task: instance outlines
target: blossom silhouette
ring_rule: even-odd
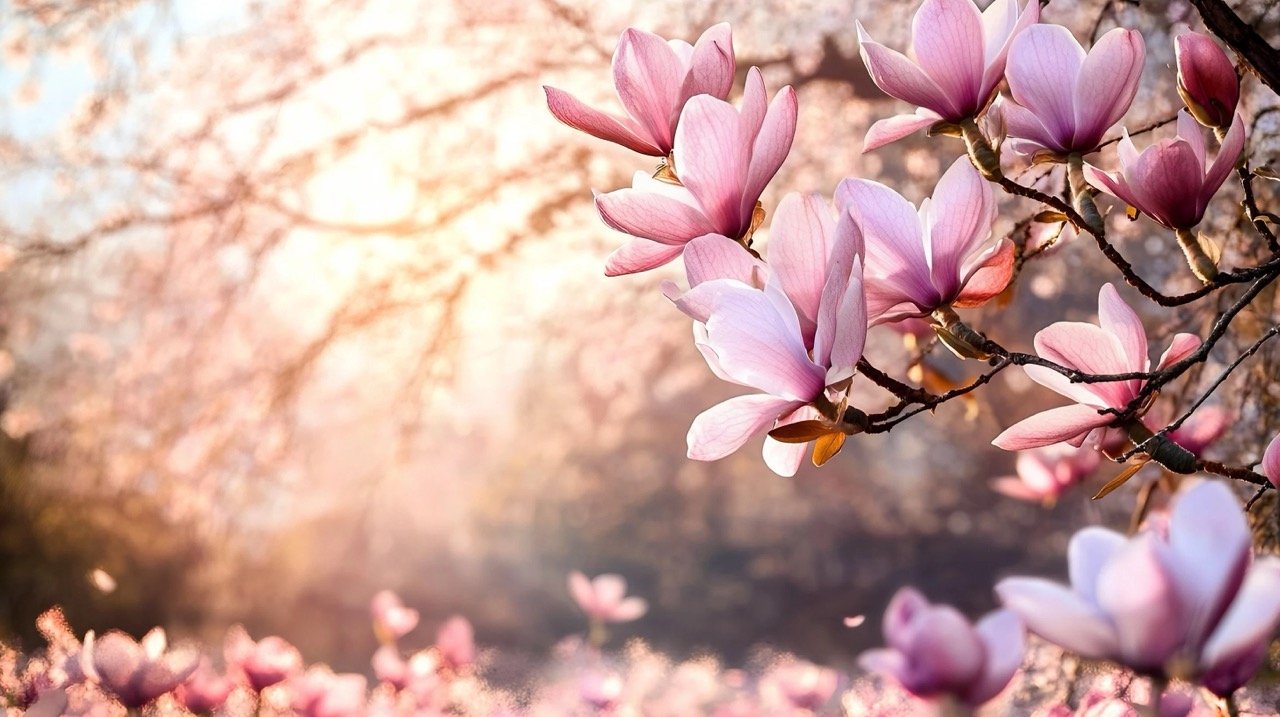
[[[571,127],[646,155],[665,157],[672,152],[677,122],[682,109],[690,98],[703,93],[725,100],[731,90],[736,68],[730,26],[723,22],[706,30],[693,46],[681,40],[665,40],[654,34],[633,28],[624,31],[613,56],[614,87],[629,116],[620,117],[591,108],[562,90],[544,85],[548,107],[555,117]]]
[[[1001,581],[995,589],[1006,606],[1020,615],[1032,632],[1086,658],[1113,660],[1138,671],[1195,681],[1219,695],[1228,695],[1250,679],[1265,657],[1272,633],[1280,621],[1280,558],[1270,556],[1251,560],[1251,536],[1239,503],[1230,490],[1219,482],[1203,481],[1178,496],[1165,530],[1148,530],[1132,538],[1098,527],[1085,528],[1073,537],[1068,552],[1070,587],[1037,578],[1014,577]]]
[[[794,91],[788,85],[767,103],[765,86],[758,68],[750,68],[740,109],[711,95],[698,95],[687,102],[676,131],[673,157],[679,185],[636,173],[632,187],[596,195],[596,207],[606,225],[636,238],[610,256],[605,270],[608,275],[628,274],[656,268],[678,257],[689,240],[708,234],[719,234],[745,242],[759,221],[758,199],[790,151],[796,127],[797,107]]]
[[[914,16],[911,58],[873,41],[859,22],[857,28],[861,55],[874,82],[886,94],[918,106],[914,114],[896,116],[878,121],[870,127],[864,140],[863,151],[870,151],[902,138],[918,130],[940,123],[958,124],[974,118],[987,106],[1004,75],[1007,55],[1013,38],[1039,20],[1040,3],[1030,0],[1020,13],[1017,0],[996,0],[980,13],[972,0],[925,0]]]
[[[1002,610],[991,613],[973,624],[951,606],[932,604],[913,588],[903,588],[896,593],[885,613],[882,630],[889,647],[865,651],[858,661],[866,669],[890,677],[911,693],[924,699],[947,698],[975,707],[989,701],[1003,690],[1021,664],[1025,649],[1023,626],[1013,612]]]
[[[1037,333],[1033,342],[1040,357],[1078,371],[1100,375],[1146,372],[1150,366],[1146,334],[1140,319],[1109,283],[1099,291],[1099,323],[1057,322]],[[1022,450],[1066,441],[1081,446],[1092,431],[1112,425],[1115,418],[1104,409],[1124,410],[1136,398],[1144,383],[1141,379],[1084,383],[1074,383],[1064,375],[1047,367],[1030,365],[1022,368],[1032,380],[1076,402],[1072,405],[1047,410],[1025,419],[1002,432],[991,443],[1006,450]],[[1155,369],[1161,369],[1184,358],[1199,347],[1200,339],[1193,334],[1176,334]],[[1103,436],[1097,435],[1094,444],[1101,442]]]

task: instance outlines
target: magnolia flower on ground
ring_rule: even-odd
[[[869,128],[862,151],[870,151],[940,122],[957,124],[974,118],[985,109],[1005,73],[1006,58],[1013,38],[1039,20],[1040,3],[1030,0],[1019,13],[1018,0],[996,0],[980,13],[972,0],[925,0],[914,16],[911,58],[873,41],[859,22],[857,27],[861,56],[875,84],[888,95],[918,106],[915,114],[896,116],[878,121]]]
[[[1211,199],[1232,171],[1244,148],[1245,136],[1243,119],[1237,114],[1212,163],[1207,163],[1207,151],[1202,129],[1185,110],[1178,114],[1177,136],[1153,143],[1139,154],[1127,133],[1118,145],[1120,172],[1106,172],[1092,165],[1084,166],[1084,177],[1095,187],[1123,201],[1169,229],[1186,230],[1199,224]]]
[[[375,632],[381,642],[393,642],[412,631],[417,625],[420,617],[418,611],[405,606],[397,594],[389,590],[382,590],[371,599],[370,610]]]
[[[312,668],[304,674],[290,680],[289,684],[291,708],[301,717],[356,717],[363,714],[367,703],[366,680],[362,674],[335,674],[325,668]]]
[[[913,588],[903,588],[896,593],[884,614],[883,631],[888,647],[866,651],[859,658],[859,664],[865,669],[890,677],[910,693],[925,699],[951,699],[974,708],[992,699],[1004,689],[1022,662],[1025,650],[1024,629],[1015,614],[1007,610],[994,611],[973,625],[952,606],[932,604]]]
[[[300,672],[304,665],[302,657],[298,650],[287,641],[277,636],[270,636],[255,642],[241,626],[234,626],[227,634],[224,655],[228,670],[241,675],[249,687],[259,692],[266,688],[281,682]]]
[[[927,315],[943,307],[977,307],[1005,289],[1013,270],[1013,244],[1006,239],[991,237],[997,204],[989,182],[982,179],[966,158],[957,159],[940,178],[932,197],[922,201],[918,209],[890,187],[868,179],[844,179],[836,191],[837,207],[850,215],[865,244],[865,278],[867,313],[874,324]]]
[[[1089,527],[1075,534],[1067,551],[1071,587],[1038,578],[1015,577],[1002,580],[995,589],[1006,607],[1019,614],[1033,633],[1085,658],[1113,660],[1142,673],[1154,673],[1197,682],[1220,696],[1227,696],[1249,680],[1265,658],[1272,634],[1280,620],[1280,558],[1270,556],[1251,560],[1251,536],[1240,505],[1233,493],[1220,482],[1204,481],[1177,496],[1165,530],[1149,530],[1131,538],[1103,528]]]
[[[593,109],[562,90],[544,85],[549,110],[555,117],[571,127],[646,155],[666,157],[672,150],[677,122],[682,108],[691,97],[704,93],[723,99],[728,97],[733,83],[736,67],[730,27],[726,22],[707,29],[693,46],[681,40],[666,41],[654,34],[633,28],[623,32],[613,58],[614,87],[629,116],[621,117]]]
[[[999,478],[993,482],[993,487],[999,492],[1017,499],[1052,504],[1063,494],[1089,477],[1097,469],[1101,458],[1097,450],[1073,447],[1065,444],[1055,444],[1018,452],[1016,464],[1016,475]]]
[[[1116,28],[1104,34],[1087,54],[1067,28],[1054,24],[1037,24],[1020,33],[1011,44],[1005,73],[1012,98],[1001,98],[996,111],[1011,147],[1020,154],[1031,155],[1045,153],[1060,159],[1073,154],[1083,155],[1095,151],[1103,140],[1104,135],[1127,111],[1137,91],[1145,54],[1142,35],[1134,30]]]
[[[1261,464],[1262,473],[1269,478],[1274,487],[1280,488],[1280,435],[1277,435],[1268,445],[1265,451]]]
[[[637,238],[609,256],[605,273],[612,276],[654,269],[678,257],[691,239],[708,234],[718,234],[744,241],[759,222],[757,205],[760,195],[786,158],[794,138],[797,114],[796,93],[788,86],[779,91],[772,102],[767,102],[765,84],[758,68],[750,68],[740,109],[711,95],[700,95],[688,100],[676,130],[673,157],[680,184],[658,180],[638,171],[631,187],[596,195],[596,207],[606,225]]]
[[[113,630],[96,639],[91,631],[86,637],[81,655],[81,666],[86,676],[128,708],[137,709],[178,687],[195,671],[201,657],[196,649],[184,647],[169,649],[165,633],[161,628],[154,628],[137,642],[123,632]]]
[[[614,574],[601,574],[590,580],[580,571],[574,571],[569,575],[568,584],[571,596],[586,615],[594,621],[605,622],[629,622],[642,617],[648,610],[647,601],[638,597],[626,597],[627,584],[624,577]]]
[[[224,675],[218,674],[212,667],[207,659],[201,659],[197,668],[185,682],[176,689],[176,698],[190,711],[197,714],[209,713],[223,705],[235,687],[234,681]]]
[[[475,659],[475,651],[474,632],[471,624],[466,618],[459,616],[454,616],[446,620],[437,631],[436,642],[436,647],[445,663],[455,670],[462,669],[471,665]]]
[[[1213,128],[1224,128],[1233,121],[1240,94],[1239,80],[1234,65],[1215,41],[1207,35],[1188,30],[1175,38],[1175,53],[1178,72],[1178,91],[1190,112],[1203,125]]]
[[[778,427],[797,425],[803,433],[787,443],[766,437],[764,455],[767,465],[779,475],[794,476],[812,440],[818,440],[814,460],[819,465],[838,451],[844,439],[842,398],[865,344],[867,317],[862,288],[862,240],[851,220],[834,221],[826,201],[819,196],[791,194],[781,201],[770,230],[769,249],[771,268],[766,268],[724,237],[710,236],[697,239],[685,263],[692,289],[681,297],[668,284],[667,293],[695,322],[695,342],[714,374],[722,379],[761,391],[725,401],[695,417],[688,434],[688,457],[697,460],[718,460],[736,451],[754,435]]]
[[[1141,320],[1108,282],[1100,289],[1098,325],[1081,322],[1057,322],[1038,332],[1033,341],[1038,356],[1068,368],[1095,375],[1147,372],[1150,367],[1147,338]],[[1100,411],[1107,409],[1125,410],[1145,385],[1141,379],[1073,384],[1066,376],[1046,367],[1029,365],[1022,368],[1032,380],[1076,402],[1072,405],[1050,409],[1022,420],[1001,433],[991,443],[1005,450],[1024,450],[1066,441],[1075,446],[1081,446],[1092,431],[1112,425],[1115,416]],[[1176,334],[1155,369],[1159,370],[1184,358],[1200,346],[1200,338],[1190,334]],[[1104,439],[1100,432],[1092,443],[1097,444]]]

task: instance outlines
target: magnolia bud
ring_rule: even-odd
[[[1189,31],[1178,36],[1175,41],[1175,51],[1178,69],[1178,90],[1188,109],[1198,122],[1210,128],[1224,128],[1230,125],[1239,99],[1239,80],[1232,63],[1216,42],[1207,35]]]

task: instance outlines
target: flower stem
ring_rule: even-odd
[[[1078,212],[1085,221],[1089,228],[1100,234],[1105,230],[1104,224],[1093,199],[1092,193],[1083,175],[1083,156],[1078,153],[1073,153],[1068,156],[1067,173],[1073,208]]]
[[[940,699],[934,703],[934,714],[938,717],[971,717],[975,714],[973,708],[953,697],[948,696]]]
[[[1205,251],[1197,237],[1189,229],[1178,229],[1175,233],[1176,238],[1193,273],[1205,284],[1210,284],[1218,277],[1219,272],[1215,262]]]
[[[982,176],[990,181],[999,182],[1003,177],[998,155],[981,131],[972,117],[963,121],[959,125],[961,132],[969,157]]]

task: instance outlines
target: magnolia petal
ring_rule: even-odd
[[[1086,57],[1084,51],[1067,28],[1054,24],[1037,24],[1026,29],[1012,42],[1006,66],[1006,75],[1014,101],[1034,114],[1056,143],[1064,145],[1071,141],[1075,123],[1074,90]],[[1013,119],[1006,110],[1006,123]],[[1010,124],[1010,136],[1021,136],[1014,133]]]
[[[603,140],[615,143],[642,154],[652,156],[664,156],[665,152],[630,126],[628,120],[591,108],[564,91],[548,86],[544,87],[548,108],[559,121],[573,128]]]
[[[1277,435],[1268,445],[1263,457],[1261,464],[1261,470],[1270,480],[1274,486],[1280,486],[1280,435]]]
[[[984,262],[976,266],[963,282],[963,288],[951,303],[954,308],[972,308],[982,305],[1005,290],[1012,279],[1015,262],[1015,255],[1013,243],[1007,239],[1002,239],[997,246],[997,250]]]
[[[736,451],[753,436],[763,431],[781,415],[795,409],[799,403],[763,394],[754,394],[729,399],[706,410],[694,419],[687,436],[688,457],[695,460],[711,461],[720,459]]]
[[[1022,11],[1018,13],[1017,0],[995,0],[983,13],[985,51],[984,55],[986,66],[984,72],[980,97],[988,98],[1005,76],[1007,58],[1012,42],[1021,32],[1037,23],[1039,19],[1040,3],[1034,0],[1028,0]]]
[[[689,69],[685,77],[680,94],[683,100],[701,94],[707,94],[723,99],[727,98],[732,88],[736,67],[736,61],[733,48],[731,27],[728,23],[719,23],[704,31],[692,50]]]
[[[669,147],[673,141],[672,129],[684,72],[679,58],[673,49],[659,36],[633,28],[629,28],[623,32],[613,58],[614,83],[619,97],[631,116],[644,128],[653,142],[661,149]]]
[[[632,274],[650,270],[665,265],[681,255],[684,247],[680,245],[661,244],[647,239],[635,238],[610,254],[606,261],[605,275],[612,277]]]
[[[1068,550],[1068,563],[1069,577],[1073,590],[1091,603],[1097,603],[1097,593],[1098,579],[1104,567],[1127,542],[1125,536],[1110,530],[1094,526],[1090,526],[1079,531],[1071,539]]]
[[[1162,355],[1155,370],[1161,370],[1188,357],[1200,348],[1202,341],[1197,335],[1186,333],[1179,333],[1174,336],[1168,348]]]
[[[901,53],[887,48],[871,39],[859,22],[856,26],[860,47],[860,53],[874,83],[888,95],[935,112],[945,119],[958,120],[963,118],[959,108],[921,68]]]
[[[743,143],[740,131],[740,117],[738,111],[725,101],[706,95],[700,95],[690,99],[684,108],[676,132],[674,154],[681,181],[696,198],[715,227],[715,232],[736,238],[745,230],[740,209],[743,188],[742,183],[748,169],[750,147]]]
[[[748,171],[741,196],[739,210],[743,217],[749,217],[764,190],[787,158],[793,142],[798,118],[798,104],[794,89],[787,85],[781,89],[770,104],[762,123],[756,133],[743,135],[739,141],[743,143],[752,143]]]
[[[870,126],[864,138],[862,152],[869,152],[901,139],[938,122],[942,119],[928,110],[922,108],[917,110],[915,114],[903,115],[898,115],[877,121]]]
[[[938,181],[930,202],[926,219],[930,246],[932,284],[947,298],[955,298],[961,288],[961,271],[966,259],[979,249],[990,235],[996,211],[996,204],[991,184],[982,178],[967,157],[960,157],[952,164]],[[971,0],[962,0],[964,4],[973,9]]]
[[[596,604],[595,593],[589,580],[582,572],[576,570],[571,572],[568,578],[568,585],[571,596],[584,612],[591,613],[596,610]]]
[[[1173,580],[1157,554],[1154,535],[1145,534],[1121,546],[1103,564],[1097,580],[1097,603],[1114,623],[1119,642],[1119,653],[1124,664],[1139,670],[1159,669],[1183,643],[1185,637],[1182,606]]]
[[[982,18],[972,0],[925,0],[914,16],[912,27],[912,48],[917,64],[951,100],[959,113],[969,116],[975,115],[985,103],[986,97],[979,97],[985,66]]]
[[[622,599],[610,613],[610,619],[615,622],[628,622],[636,620],[648,612],[648,604],[644,599],[637,597],[630,597]]]
[[[1252,541],[1250,531],[1238,501],[1227,487],[1215,481],[1206,481],[1182,493],[1174,504],[1169,524],[1169,566],[1179,594],[1185,607],[1186,632],[1193,644],[1200,644],[1223,615],[1245,576],[1251,553]]]
[[[1223,184],[1227,177],[1233,170],[1238,159],[1243,151],[1245,139],[1245,123],[1240,114],[1236,113],[1229,129],[1224,137],[1217,154],[1204,179],[1200,203],[1203,208]]]
[[[717,232],[715,227],[699,210],[673,198],[630,188],[624,188],[595,196],[596,206],[601,218],[608,226],[624,233],[669,245],[682,245],[695,237]]]
[[[1075,118],[1076,129],[1073,149],[1086,152],[1095,149],[1107,130],[1127,112],[1137,91],[1145,57],[1145,49],[1142,36],[1139,32],[1123,28],[1114,28],[1103,35],[1094,45],[1081,65],[1074,86]]]
[[[715,279],[733,279],[748,285],[762,284],[768,270],[765,263],[754,257],[736,241],[718,234],[709,234],[692,240],[685,246],[683,255],[687,278],[691,288]]]
[[[1087,658],[1105,659],[1117,653],[1118,641],[1114,628],[1096,608],[1070,589],[1050,581],[1037,578],[1014,577],[1002,580],[994,588],[1004,606],[1018,615],[1030,631],[1067,650]]]
[[[1252,653],[1268,643],[1280,620],[1280,559],[1270,556],[1259,559],[1251,568],[1234,600],[1201,651],[1201,668],[1208,671]]]
[[[855,257],[854,266],[843,282],[844,290],[836,309],[834,337],[832,341],[830,354],[825,363],[829,367],[824,381],[829,386],[852,376],[865,348],[869,318],[862,278],[863,272],[860,259]],[[841,284],[840,274],[832,274],[831,278],[837,290]]]
[[[993,440],[992,444],[1002,449],[1012,451],[1039,447],[1065,441],[1107,424],[1112,420],[1111,416],[1099,414],[1096,408],[1077,404],[1047,410],[1022,420],[1007,429]]]
[[[965,702],[972,706],[983,704],[998,695],[1009,683],[1023,661],[1026,647],[1025,631],[1021,621],[1016,614],[1008,610],[997,610],[978,621],[975,627],[984,647],[985,659],[980,678],[970,685],[964,696]]]
[[[770,230],[768,249],[770,262],[784,290],[795,306],[807,339],[811,341],[817,324],[818,309],[827,277],[828,258],[834,241],[835,225],[826,202],[820,195],[791,193],[784,197],[777,205]]]

